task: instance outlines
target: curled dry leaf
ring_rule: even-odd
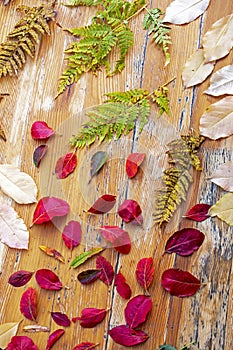
[[[101,269],[88,269],[90,270],[81,271],[83,272],[79,273],[77,277],[81,284],[88,284],[92,283],[98,279],[100,278],[102,272]]]
[[[150,297],[143,295],[138,295],[134,297],[127,303],[124,313],[126,322],[130,329],[131,328],[135,328],[139,326],[141,324],[146,321],[147,316],[150,311],[152,307],[152,301]]]
[[[73,350],[93,350],[100,344],[89,343],[91,342],[83,342],[79,344],[74,347]]]
[[[8,344],[7,349],[8,350],[23,350],[21,349],[28,350],[38,350],[38,348],[30,338],[26,336],[13,336],[10,343]]]
[[[147,291],[153,280],[154,274],[153,258],[151,257],[149,258],[143,258],[137,263],[136,272],[136,278],[139,284]]]
[[[203,37],[203,44],[205,59],[206,62],[217,60],[227,55],[230,51],[233,45],[233,13],[220,19],[214,23],[211,27],[205,34]]]
[[[31,176],[24,172],[21,172],[16,166],[8,164],[2,164],[0,167],[0,187],[3,192],[20,204],[28,204],[33,203],[37,201],[36,197],[37,195],[37,187],[34,181]]]
[[[23,286],[29,282],[33,274],[33,272],[23,270],[19,270],[11,275],[8,280],[8,283],[15,287],[19,287]]]
[[[107,160],[107,153],[103,151],[98,151],[93,155],[91,159],[91,163],[90,176],[91,178],[97,174],[106,162]]]
[[[199,204],[197,204],[194,206],[188,211],[184,217],[185,218],[189,219],[194,221],[201,222],[209,218],[209,216],[208,212],[210,208],[210,205],[203,203]]]
[[[5,244],[12,248],[23,249],[28,249],[29,239],[29,233],[25,224],[23,220],[19,218],[17,213],[14,209],[9,206],[4,204],[0,204],[0,241]]]
[[[201,135],[205,136],[211,139],[216,140],[223,137],[227,137],[233,134],[233,96],[228,96],[209,106],[206,111],[201,117],[200,122],[200,131]]]
[[[193,54],[191,56],[186,62],[182,73],[182,77],[185,87],[189,87],[202,83],[212,72],[214,68],[215,64],[215,62],[213,62],[205,63],[204,57],[204,53],[203,49],[199,49]]]
[[[37,313],[37,307],[36,290],[33,288],[28,288],[22,295],[20,302],[20,312],[28,319],[32,321],[36,321]]]
[[[18,330],[18,325],[19,327],[20,322],[12,322],[8,323],[5,323],[0,325],[0,347],[1,349],[5,349],[13,336],[15,336]]]
[[[222,188],[226,191],[233,192],[233,162],[231,161],[221,165],[212,175],[211,177],[211,181]]]
[[[31,135],[33,139],[47,139],[50,137],[55,133],[53,129],[49,127],[47,123],[43,121],[37,121],[33,123],[31,129]]]
[[[194,20],[205,12],[210,2],[210,0],[174,0],[167,8],[163,22],[167,22],[175,24],[182,24],[189,23]]]
[[[95,201],[95,203],[86,211],[93,214],[103,214],[109,212],[114,206],[116,202],[116,196],[114,195],[104,194],[106,195],[103,195]]]
[[[72,318],[72,321],[75,322],[79,320],[80,321],[80,325],[84,328],[92,328],[94,327],[101,322],[102,322],[106,315],[107,311],[106,309],[88,308],[86,308],[81,311],[81,317],[76,317]]]
[[[126,161],[126,172],[129,178],[131,178],[135,177],[138,172],[139,167],[142,163],[146,155],[144,154],[146,153],[133,153],[129,155]]]
[[[36,271],[35,278],[39,286],[44,289],[49,290],[58,290],[62,289],[62,284],[57,275],[52,271],[48,269],[40,269]]]
[[[67,315],[63,313],[59,312],[51,312],[51,316],[55,323],[58,325],[65,327],[69,327],[71,323],[71,322]]]
[[[220,219],[227,223],[228,225],[233,226],[233,193],[228,193],[221,197],[219,201],[215,202],[217,203],[211,207],[209,211],[209,215],[212,217],[216,216]]]
[[[76,221],[72,220],[65,226],[62,234],[62,238],[66,246],[71,250],[73,250],[73,248],[79,245],[81,241],[82,232],[80,223]]]
[[[59,329],[55,330],[53,333],[52,332],[49,336],[46,346],[46,350],[50,350],[52,347],[65,332],[63,329]]]
[[[38,167],[39,167],[41,160],[43,159],[47,152],[48,148],[48,146],[46,145],[42,145],[38,146],[34,151],[33,156],[33,161],[35,166]]]
[[[123,230],[117,226],[104,226],[100,228],[100,231],[103,236],[106,240],[112,244],[116,251],[117,251],[122,254],[128,254],[130,251],[131,247],[131,243],[129,235],[127,231]]]
[[[162,287],[172,295],[179,297],[186,297],[194,295],[197,292],[201,285],[200,281],[197,278],[187,271],[185,271],[178,269],[170,268],[172,269],[165,270],[162,275]]]
[[[120,272],[118,272],[115,277],[115,280],[114,284],[118,293],[122,298],[126,299],[130,299],[132,292],[130,286],[126,283],[126,279],[122,273]]]
[[[27,325],[23,327],[23,331],[31,333],[47,332],[50,332],[50,329],[48,327],[39,325],[38,324],[34,324],[32,325]]]
[[[58,159],[56,164],[55,171],[56,175],[58,179],[63,179],[70,175],[75,169],[77,165],[77,157],[75,153],[67,153],[67,154],[63,156]]]
[[[39,248],[43,251],[49,256],[53,257],[59,261],[62,261],[60,262],[65,263],[65,260],[63,256],[56,250],[52,248],[45,246],[39,246]]]
[[[133,200],[129,199],[131,200],[126,200],[119,206],[118,211],[119,216],[127,223],[131,222],[135,224],[142,225],[143,220],[142,215],[141,216],[142,211],[138,203],[134,200]]]
[[[233,95],[233,65],[229,65],[220,69],[211,76],[209,88],[204,93],[212,96],[218,96],[226,94],[227,95]]]
[[[98,254],[104,250],[104,248],[98,247],[97,247],[89,250],[80,254],[76,257],[74,258],[70,264],[70,267],[76,268],[84,263],[90,258],[95,255]]]
[[[110,286],[112,283],[114,276],[114,270],[110,262],[105,259],[104,257],[100,256],[98,256],[96,260],[96,268],[99,269],[100,269],[100,277],[99,275],[100,280],[104,282],[107,286]]]
[[[125,325],[120,325],[111,329],[108,333],[115,342],[121,345],[128,347],[143,343],[150,337],[144,332],[140,330],[136,330],[132,329]]]
[[[1,138],[5,141],[7,141],[5,133],[0,123],[0,138]]]

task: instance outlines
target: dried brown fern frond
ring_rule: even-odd
[[[13,31],[8,34],[6,41],[0,44],[0,77],[10,75],[16,74],[23,66],[25,64],[27,55],[33,57],[35,53],[36,45],[40,42],[40,38],[42,34],[50,34],[50,29],[48,23],[50,20],[54,20],[55,13],[54,13],[52,4],[47,4],[45,5],[36,7],[20,6],[17,10],[24,14],[23,18],[17,22]]]

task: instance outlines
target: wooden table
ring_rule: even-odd
[[[4,78],[0,82],[0,93],[10,93],[1,102],[1,122],[7,137],[7,141],[0,140],[0,162],[15,164],[34,178],[39,188],[38,198],[48,195],[64,196],[73,208],[69,218],[80,220],[83,232],[83,243],[71,253],[62,242],[60,229],[65,226],[65,220],[58,220],[55,224],[34,225],[30,230],[29,251],[21,251],[0,245],[0,291],[0,323],[22,320],[18,334],[23,336],[22,326],[32,323],[20,314],[19,304],[22,293],[30,286],[36,288],[38,299],[38,324],[47,326],[53,331],[59,327],[51,320],[50,311],[65,311],[70,318],[79,315],[82,309],[87,307],[110,308],[104,322],[92,329],[83,329],[76,323],[65,330],[65,335],[54,345],[54,349],[71,349],[81,341],[88,341],[101,344],[97,348],[117,350],[125,348],[114,343],[107,333],[113,326],[124,323],[124,308],[127,302],[118,295],[113,287],[109,289],[100,281],[84,287],[77,280],[78,272],[95,266],[95,258],[76,270],[69,268],[69,261],[84,250],[97,244],[97,229],[102,225],[122,225],[116,210],[102,216],[91,216],[84,212],[102,194],[109,193],[117,195],[116,209],[125,198],[136,199],[142,207],[144,220],[142,228],[127,224],[123,226],[129,233],[133,241],[131,252],[127,255],[120,255],[113,249],[107,249],[101,254],[112,263],[116,271],[121,270],[132,289],[133,296],[144,292],[135,279],[135,267],[140,258],[153,256],[156,276],[150,289],[153,307],[147,321],[141,328],[150,335],[149,340],[136,348],[154,350],[164,343],[171,344],[179,349],[185,344],[194,342],[192,349],[206,350],[211,349],[231,350],[233,346],[233,318],[232,269],[233,241],[232,228],[214,218],[201,223],[195,223],[182,218],[187,209],[199,202],[214,204],[224,192],[207,179],[219,165],[232,159],[232,137],[218,141],[205,141],[200,152],[204,171],[194,174],[195,181],[190,187],[187,201],[180,206],[170,223],[162,230],[153,224],[154,192],[157,181],[167,164],[166,145],[170,140],[188,132],[192,128],[198,132],[199,120],[208,105],[218,100],[202,93],[209,86],[209,79],[196,88],[184,89],[181,74],[185,61],[200,44],[202,36],[216,20],[231,13],[233,9],[232,1],[211,0],[209,7],[205,14],[188,25],[172,26],[171,63],[164,69],[164,55],[147,36],[142,27],[143,13],[130,22],[135,35],[135,43],[127,57],[125,70],[120,74],[106,79],[105,70],[96,75],[86,74],[60,97],[55,99],[59,77],[64,69],[63,50],[73,39],[57,25],[51,24],[51,36],[45,36],[38,48],[34,59],[28,59],[24,68],[17,76]],[[152,91],[173,77],[177,77],[169,86],[171,116],[157,117],[158,110],[153,106],[149,122],[140,135],[132,133],[116,141],[78,151],[78,169],[65,180],[55,180],[54,163],[62,155],[70,151],[68,137],[74,133],[85,120],[84,109],[102,103],[104,94],[113,91],[123,91],[139,87]],[[187,298],[171,297],[161,286],[161,273],[169,267],[178,267],[191,272],[204,284],[195,296]],[[190,257],[181,257],[174,254],[162,256],[167,238],[178,228],[193,227],[200,229],[206,237],[202,247]],[[21,269],[35,271],[40,268],[49,268],[58,274],[65,287],[57,293],[40,289],[34,278],[24,287],[15,288],[6,283],[13,272]],[[43,120],[56,130],[56,136],[48,142],[49,150],[48,156],[42,162],[39,169],[34,166],[32,159],[33,150],[41,143],[32,139],[30,133],[31,124],[37,120]],[[64,7],[61,0],[56,3],[57,21],[65,28],[85,25],[94,13],[93,9],[81,7],[77,9]],[[0,41],[4,40],[19,18],[16,9],[22,1],[14,0],[7,6],[0,5]],[[138,175],[130,181],[125,174],[125,158],[132,152],[146,152],[146,158]],[[108,154],[108,162],[101,172],[88,184],[90,158],[98,150],[105,150]],[[1,202],[14,206],[29,228],[35,205],[18,205],[1,192]],[[65,256],[66,264],[61,263],[47,256],[39,248],[39,244],[55,248]],[[45,348],[49,333],[29,334],[40,350]],[[232,51],[227,57],[217,62],[215,70],[232,63]],[[150,6],[166,9],[171,0],[155,1]],[[24,5],[39,5],[39,1],[24,0]]]

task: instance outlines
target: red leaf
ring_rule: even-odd
[[[8,350],[38,350],[38,348],[30,338],[26,336],[14,336],[11,338],[11,342],[8,344],[7,349]]]
[[[131,296],[132,292],[130,286],[126,283],[126,279],[125,278],[121,272],[119,272],[115,277],[115,281],[114,285],[116,286],[116,289],[120,296],[125,299],[129,299]]]
[[[15,287],[19,287],[23,286],[29,282],[33,274],[33,272],[26,271],[22,270],[19,270],[11,275],[8,280],[8,283]]]
[[[144,258],[140,260],[139,261],[136,268],[136,278],[139,284],[147,291],[148,288],[151,284],[154,276],[154,272],[153,261],[152,257],[148,258]]]
[[[82,272],[78,274],[78,280],[83,284],[89,284],[95,281],[100,278],[102,271],[99,269],[88,269],[90,270],[82,271]]]
[[[194,295],[197,292],[201,285],[200,281],[194,276],[188,272],[179,269],[175,269],[171,268],[172,269],[165,270],[162,275],[162,287],[172,295],[179,297],[186,297]]]
[[[37,313],[37,309],[36,290],[33,288],[28,288],[22,295],[20,302],[20,312],[28,319],[32,321],[36,321]]]
[[[81,241],[82,230],[81,229],[80,223],[76,221],[70,221],[64,228],[62,235],[62,238],[66,246],[71,250],[73,250],[73,248],[79,245]]]
[[[95,203],[89,208],[87,212],[94,214],[102,214],[106,213],[111,210],[114,206],[116,202],[116,196],[107,194],[103,195],[95,201]]]
[[[203,233],[196,229],[190,228],[185,228],[181,230],[174,233],[168,240],[165,247],[165,253],[171,254],[172,253],[176,253],[182,256],[186,256],[190,255],[195,251],[199,249],[203,242],[205,237]]]
[[[152,307],[152,302],[150,298],[150,297],[143,295],[138,295],[133,298],[128,302],[124,312],[125,312],[125,317],[127,325],[131,328],[135,328],[145,321],[148,314]]]
[[[59,217],[67,215],[70,209],[69,204],[65,201],[59,198],[53,197],[43,197],[38,202],[34,212],[33,218],[33,222],[31,226],[34,224],[40,224],[51,221],[54,217]]]
[[[56,174],[58,179],[64,179],[74,171],[77,165],[77,158],[75,153],[67,153],[67,154],[59,158],[56,164],[55,171]]]
[[[78,320],[80,321],[80,325],[84,328],[90,328],[94,327],[101,322],[105,318],[107,310],[105,309],[90,308],[86,308],[81,311],[81,317],[76,317],[72,318],[72,321],[75,322]]]
[[[129,155],[126,161],[126,172],[129,178],[133,178],[137,174],[138,170],[139,165],[140,166],[144,159],[146,154],[144,153],[133,153]]]
[[[75,350],[89,350],[96,349],[94,348],[100,344],[96,344],[88,342],[83,342],[79,344],[72,349]]]
[[[139,225],[142,225],[143,220],[141,215],[142,211],[138,203],[134,200],[125,200],[120,206],[118,209],[118,213],[123,220],[127,223],[132,222]]]
[[[69,327],[71,323],[71,322],[67,315],[63,313],[59,312],[51,312],[51,316],[55,323],[61,326],[65,327]]]
[[[104,238],[113,245],[114,248],[120,253],[124,254],[128,254],[130,251],[131,247],[131,243],[130,238],[128,232],[123,230],[120,228],[116,226],[104,226],[100,228],[100,231]]]
[[[33,123],[31,129],[31,135],[33,139],[46,139],[50,137],[55,133],[53,129],[49,127],[47,123],[43,121],[37,121]]]
[[[49,336],[46,347],[46,350],[50,350],[52,347],[57,341],[65,332],[63,329],[59,329],[55,330],[53,333],[52,332]]]
[[[208,213],[211,206],[203,203],[204,204],[197,204],[190,209],[186,214],[184,217],[185,218],[186,218],[199,222],[206,220],[209,216]]]
[[[62,284],[59,279],[57,275],[55,273],[48,269],[40,269],[36,271],[35,277],[37,282],[41,288],[48,290],[58,290],[62,289]]]
[[[96,260],[96,268],[101,269],[100,272],[100,277],[99,275],[100,280],[104,282],[107,286],[110,286],[112,283],[114,276],[114,271],[112,266],[110,262],[105,259],[104,257],[100,256],[98,256]]]
[[[36,167],[39,167],[41,160],[43,159],[47,152],[48,148],[48,146],[46,145],[42,145],[38,146],[34,151],[33,156],[33,161]]]
[[[109,334],[115,342],[121,345],[128,347],[140,344],[146,341],[149,337],[146,333],[140,330],[135,330],[131,329],[124,325],[120,325],[116,327],[115,327],[108,332]]]

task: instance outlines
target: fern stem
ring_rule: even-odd
[[[174,77],[173,77],[167,81],[167,82],[160,86],[160,88],[164,87],[168,85],[177,78],[176,77],[175,75]],[[146,96],[148,97],[152,96],[157,89],[154,89],[151,93]]]
[[[150,4],[148,3],[147,3],[136,12],[132,15],[126,19],[128,21],[139,14],[141,12],[145,9],[148,11],[146,7]]]

